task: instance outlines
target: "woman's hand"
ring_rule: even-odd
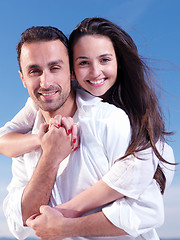
[[[50,119],[49,126],[50,128],[52,125],[58,128],[63,127],[66,131],[67,135],[69,135],[71,136],[71,140],[72,148],[75,152],[79,146],[79,141],[78,128],[77,124],[74,124],[73,119],[70,117],[62,117],[61,115],[57,115],[56,117]]]

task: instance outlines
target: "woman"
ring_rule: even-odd
[[[91,19],[85,19],[73,32],[70,37],[70,49],[72,64],[74,67],[74,73],[78,81],[85,90],[96,96],[100,96],[104,101],[114,105],[119,108],[123,109],[129,117],[132,129],[131,141],[125,156],[121,159],[117,159],[116,163],[107,175],[96,185],[90,189],[90,193],[94,192],[97,193],[97,189],[102,189],[101,186],[105,187],[105,192],[108,188],[108,194],[109,198],[104,198],[104,191],[101,196],[97,198],[104,200],[97,203],[93,198],[93,207],[91,200],[78,214],[78,215],[90,209],[109,202],[121,197],[125,196],[133,198],[132,189],[128,190],[132,193],[128,195],[127,191],[122,192],[123,187],[120,185],[121,181],[116,184],[113,181],[110,185],[111,178],[116,171],[117,180],[122,179],[121,175],[123,160],[127,160],[133,167],[135,156],[137,155],[138,167],[142,165],[143,161],[138,159],[140,150],[142,159],[144,151],[151,146],[160,161],[166,162],[161,155],[161,150],[157,150],[155,145],[158,141],[163,142],[164,132],[164,126],[156,97],[146,78],[147,73],[147,69],[144,63],[139,58],[136,47],[130,36],[121,29],[112,23],[104,19],[98,18]],[[159,166],[160,172],[156,172],[155,177],[163,193],[165,186],[165,178]],[[96,66],[101,63],[105,67],[102,75],[94,74],[95,70],[92,71],[92,67],[96,70]],[[72,202],[58,206],[65,215],[69,215],[68,206],[72,206]],[[137,188],[138,196],[145,191],[143,187],[149,185],[145,180],[141,187]],[[89,56],[88,53],[95,53],[101,48],[97,48],[96,44],[99,46],[103,45],[103,50],[102,54]],[[154,161],[151,165],[152,171],[152,179],[156,168],[153,168]],[[84,72],[91,76],[91,78],[84,78]],[[80,195],[80,202],[84,194],[90,194],[85,192]],[[134,190],[138,184],[132,184]],[[95,51],[92,51],[93,46],[96,47]],[[108,68],[110,62],[113,65]],[[75,203],[79,201],[77,196]],[[141,175],[139,179],[143,179]],[[117,190],[117,194],[113,189]],[[86,47],[91,47],[90,50]],[[109,186],[107,187],[104,181]],[[139,169],[137,166],[137,172]],[[117,170],[121,170],[119,173]],[[89,44],[87,45],[87,40]]]

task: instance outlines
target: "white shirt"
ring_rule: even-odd
[[[93,237],[85,238],[81,237],[67,238],[72,240],[79,239],[137,239],[135,240],[145,239],[152,240],[159,239],[154,228],[160,226],[163,222],[164,214],[162,197],[153,176],[157,166],[158,161],[151,152],[151,149],[144,151],[143,157],[148,159],[145,161],[135,158],[114,162],[119,158],[123,156],[128,146],[130,139],[130,125],[128,117],[121,109],[107,103],[102,103],[100,98],[96,98],[84,92],[81,92],[77,94],[77,103],[78,109],[74,117],[74,121],[79,123],[80,131],[81,145],[79,149],[71,154],[70,158],[65,159],[60,165],[59,169],[52,193],[49,205],[54,206],[67,201],[92,185],[102,178],[111,187],[127,196],[107,206],[103,207],[102,211],[111,222],[118,227],[123,229],[132,236],[112,237]],[[4,210],[11,232],[19,239],[23,239],[28,236],[30,229],[22,226],[21,199],[25,187],[32,175],[41,154],[40,149],[14,159],[12,169],[13,173],[13,177],[8,189],[9,193],[4,202]],[[33,107],[33,112],[27,116],[32,104],[30,99],[26,107],[26,111],[21,111],[13,120],[13,126],[10,121],[4,128],[0,129],[3,134],[12,131],[18,131],[18,126],[29,131],[28,124],[32,127],[34,121],[32,133],[37,133],[39,129],[40,124],[43,120],[41,113],[37,109]],[[173,162],[174,156],[171,148],[166,144],[164,146],[167,160]],[[170,175],[172,179],[173,172]]]

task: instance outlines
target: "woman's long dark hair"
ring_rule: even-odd
[[[132,129],[132,135],[130,144],[123,159],[124,158],[129,155],[134,154],[149,147],[151,147],[160,161],[167,163],[167,161],[162,158],[155,145],[158,140],[165,141],[164,136],[170,133],[166,133],[164,123],[162,112],[152,84],[153,77],[152,76],[150,70],[143,60],[139,56],[136,45],[132,39],[123,29],[106,19],[94,17],[96,18],[87,18],[81,22],[71,34],[69,39],[71,68],[73,72],[73,48],[79,38],[85,35],[101,35],[106,36],[111,40],[114,47],[117,59],[118,65],[117,79],[115,83],[103,97],[103,100],[123,109],[129,117]],[[164,193],[166,180],[165,176],[159,164],[158,167],[154,176],[154,177],[159,184],[162,193]]]

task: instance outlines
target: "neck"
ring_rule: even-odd
[[[64,117],[73,117],[77,109],[75,94],[73,90],[71,90],[70,94],[66,101],[58,110],[50,112],[48,112],[41,110],[43,116],[47,124],[48,123],[49,123],[50,118],[54,118],[56,115],[60,115]]]

